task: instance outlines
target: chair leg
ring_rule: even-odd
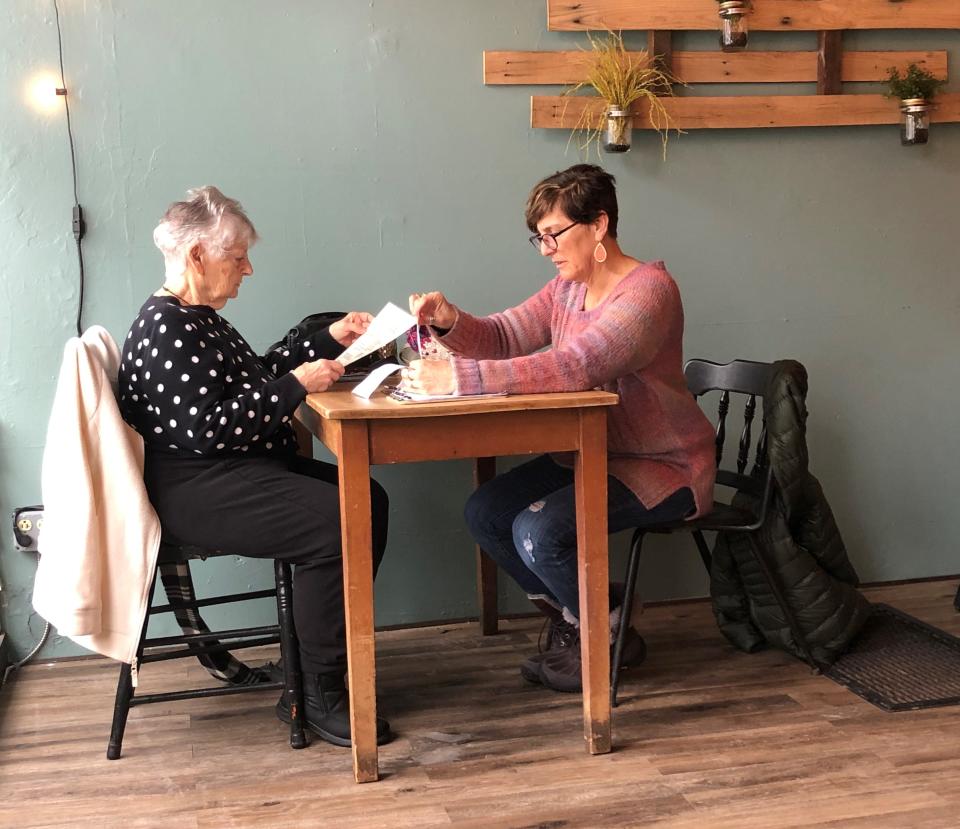
[[[124,734],[132,699],[135,692],[132,682],[131,669],[131,663],[123,663],[120,667],[110,736],[106,755],[109,760],[120,759]],[[156,571],[150,587],[147,611],[144,618],[135,658],[137,667],[142,664],[142,657],[149,624],[150,612],[156,580]]]
[[[115,760],[120,758],[123,738],[133,692],[130,663],[121,663],[116,693],[111,732],[106,755],[108,760]]]
[[[611,707],[615,708],[618,704],[617,696],[623,649],[632,612],[632,608],[638,574],[640,555],[645,532],[638,528],[634,533],[631,543],[626,576],[624,600],[621,609],[621,618],[611,662],[612,673],[610,688],[610,697]]]
[[[954,599],[954,608],[958,611],[960,611],[960,588],[959,586]]]
[[[701,559],[708,574],[710,573],[712,565],[712,558],[707,544],[701,530],[694,530],[693,534]]]
[[[308,745],[304,730],[303,697],[303,687],[298,643],[295,630],[292,605],[292,576],[290,564],[275,559],[276,594],[281,643],[281,653],[284,676],[284,693],[289,703],[291,713],[290,734],[290,744],[293,749],[300,749]]]
[[[772,571],[751,533],[744,533],[754,558],[763,573],[764,577],[788,623],[793,637],[805,660],[816,673],[820,673],[820,666],[813,657],[799,624],[782,591],[776,576]]]

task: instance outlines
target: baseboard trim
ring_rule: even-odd
[[[863,583],[858,586],[862,589],[867,588],[888,587],[931,582],[946,581],[954,581],[960,579],[960,573],[953,575],[946,575],[897,580]]]
[[[466,616],[380,626],[375,627],[377,632],[455,625],[479,622],[478,616]],[[942,581],[955,581],[960,579],[960,574],[866,583],[859,585],[860,589],[895,586]],[[677,605],[702,604],[710,601],[710,596],[703,597],[688,597],[644,602],[645,607],[657,607]],[[95,653],[81,655],[58,657],[48,657],[43,659],[44,664],[103,658]],[[503,614],[498,618],[505,621],[539,617],[539,612]],[[4,634],[0,634],[0,665],[5,665],[2,639]]]

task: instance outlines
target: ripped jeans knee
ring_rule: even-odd
[[[515,548],[524,565],[549,587],[554,596],[563,603],[573,602],[572,607],[576,608],[577,584],[576,538],[574,522],[572,536],[570,522],[566,520],[558,521],[546,511],[544,501],[535,501],[515,517],[512,528]]]

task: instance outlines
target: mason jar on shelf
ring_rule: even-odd
[[[902,115],[901,128],[901,141],[902,145],[926,144],[929,139],[930,114],[931,104],[926,98],[911,98],[901,100],[901,111]]]
[[[748,40],[748,27],[747,18],[749,11],[749,2],[745,0],[729,0],[719,3],[719,14],[721,22],[720,35],[720,44],[723,52],[741,51],[746,48]]]
[[[632,141],[632,115],[630,111],[611,107],[606,110],[605,123],[602,139],[602,147],[605,152],[616,153],[626,152],[630,150]]]

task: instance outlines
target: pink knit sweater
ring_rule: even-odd
[[[482,319],[461,311],[456,325],[440,340],[457,355],[453,362],[459,394],[487,392],[540,393],[600,388],[620,395],[620,405],[608,409],[608,471],[630,488],[649,509],[683,486],[691,487],[699,514],[712,506],[715,471],[713,428],[686,387],[682,369],[683,312],[678,288],[661,261],[639,264],[595,309],[584,311],[586,285],[554,278],[532,297],[515,307]]]

